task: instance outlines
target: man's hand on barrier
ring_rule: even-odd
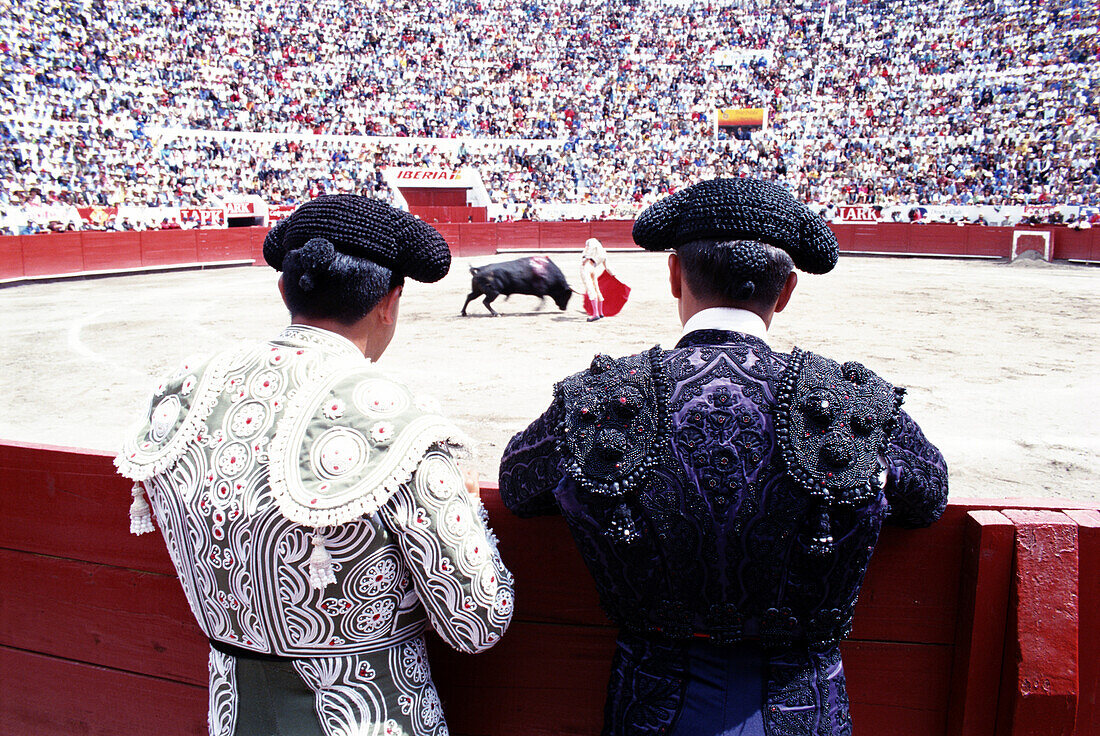
[[[462,474],[464,484],[467,491],[475,496],[480,497],[479,474],[477,470],[465,465],[459,465],[459,469]]]

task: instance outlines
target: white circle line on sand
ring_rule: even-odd
[[[86,315],[83,319],[75,321],[70,325],[67,337],[67,342],[70,349],[84,358],[102,363],[106,363],[107,359],[86,346],[81,338],[81,332],[88,326],[94,323],[108,311],[102,310],[90,315]]]

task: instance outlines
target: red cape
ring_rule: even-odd
[[[608,316],[613,316],[619,313],[628,300],[631,289],[615,277],[605,271],[599,278],[599,286],[604,298],[603,305],[603,315]],[[591,300],[586,295],[584,299],[584,310],[591,316],[595,314]]]

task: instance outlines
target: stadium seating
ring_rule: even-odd
[[[601,205],[594,213],[627,216],[656,198],[700,178],[749,174],[784,181],[804,200],[820,203],[1100,205],[1098,5],[1082,0],[925,3],[876,0],[835,4],[802,0],[613,0],[594,8],[574,0],[517,3],[491,0],[388,3],[376,0],[311,2],[145,3],[0,0],[0,159],[2,227],[15,234],[44,228],[75,206],[192,206],[233,194],[256,194],[275,204],[339,190],[389,196],[379,166],[478,167],[494,200],[536,219],[541,207],[563,202]],[[745,140],[716,136],[715,111],[730,107],[767,109],[768,127]]]

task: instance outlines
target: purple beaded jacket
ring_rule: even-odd
[[[942,456],[900,406],[902,393],[856,362],[841,365],[807,352],[775,353],[760,339],[741,333],[707,330],[688,333],[673,350],[653,350],[617,360],[598,355],[588,370],[559,382],[551,408],[508,443],[500,468],[500,493],[505,504],[519,516],[562,513],[595,581],[604,610],[621,629],[605,709],[605,734],[662,734],[671,729],[684,702],[687,642],[705,637],[718,646],[755,641],[765,650],[763,720],[768,735],[850,734],[851,728],[839,643],[849,632],[856,599],[883,522],[918,528],[936,521],[947,504],[947,468]]]

